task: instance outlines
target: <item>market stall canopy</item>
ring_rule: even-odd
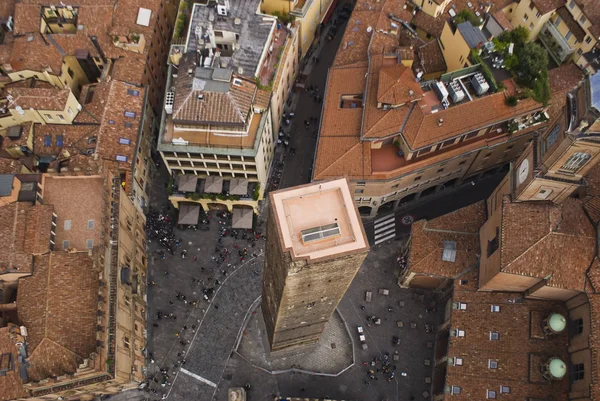
[[[242,207],[238,207],[234,206],[232,216],[232,228],[239,229],[251,229],[253,225],[253,218],[254,214],[252,208]]]
[[[194,204],[189,204],[183,203],[179,205],[179,213],[178,224],[190,225],[194,225],[198,224],[199,217],[200,211],[200,205]]]

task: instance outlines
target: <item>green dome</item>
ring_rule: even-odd
[[[561,379],[565,376],[567,369],[567,368],[565,364],[561,359],[557,358],[554,358],[549,361],[548,368],[550,373],[552,377],[557,379]]]
[[[553,313],[548,319],[548,324],[552,331],[557,332],[562,332],[566,327],[567,323],[565,317],[562,315],[557,313]]]

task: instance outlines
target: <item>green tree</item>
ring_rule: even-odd
[[[480,26],[482,23],[479,17],[478,17],[470,11],[468,9],[464,9],[458,13],[454,19],[455,26],[456,25],[457,25],[464,22],[469,22],[474,26]]]
[[[545,71],[547,76],[548,60],[548,55],[545,49],[534,43],[527,43],[517,55],[519,60],[517,78],[519,83],[532,88],[536,80],[542,76]]]
[[[510,31],[506,31],[501,34],[498,38],[499,41],[508,44],[513,43],[515,48],[515,52],[517,52],[523,48],[529,39],[529,31],[524,27],[518,27]]]

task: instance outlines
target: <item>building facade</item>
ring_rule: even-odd
[[[166,94],[158,148],[175,183],[171,200],[176,207],[182,202],[200,204],[205,211],[211,208],[225,208],[231,211],[234,206],[258,212],[258,201],[262,199],[273,158],[281,116],[296,76],[298,65],[298,24],[291,23],[286,26],[259,12],[259,3],[255,1],[241,4],[225,2],[219,3],[220,17],[215,19],[215,10],[200,4],[194,4],[185,45],[173,45],[170,57],[171,64],[168,85],[174,89]],[[225,106],[229,112],[218,113]]]
[[[263,283],[262,310],[272,351],[288,350],[316,344],[324,328],[353,279],[368,252],[368,243],[359,217],[351,197],[346,180],[342,179],[306,185],[270,193],[270,205],[267,232],[267,250]]]

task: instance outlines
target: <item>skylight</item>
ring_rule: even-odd
[[[341,233],[340,229],[337,223],[334,223],[326,225],[308,229],[301,231],[302,241],[306,243],[338,235]]]
[[[444,261],[451,262],[455,262],[456,258],[456,242],[454,241],[443,241],[443,249],[442,260]]]

